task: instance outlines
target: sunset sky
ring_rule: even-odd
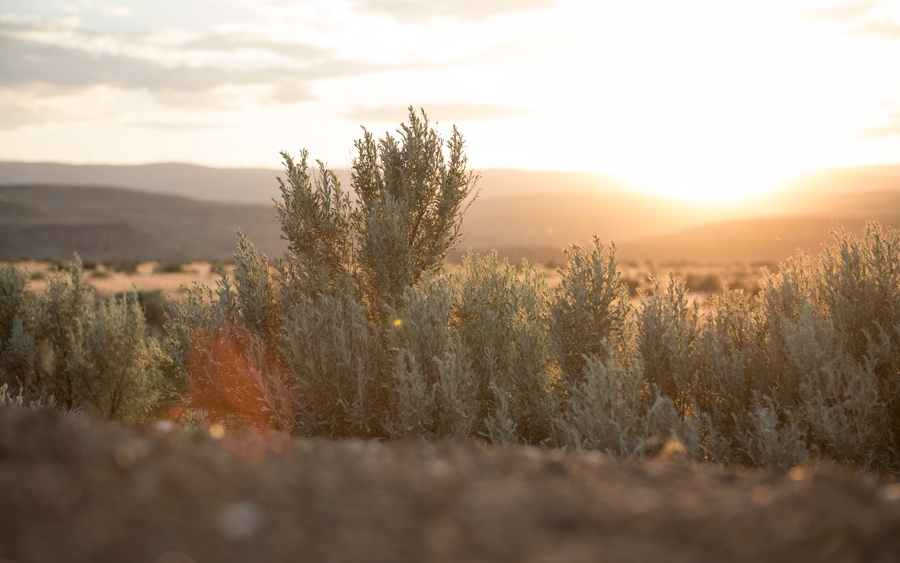
[[[706,201],[764,190],[795,173],[821,167],[900,162],[900,2],[836,2],[789,0],[284,0],[3,0],[0,4],[0,160],[122,164],[173,161],[228,167],[280,167],[280,150],[296,153],[302,148],[336,168],[349,167],[361,124],[377,135],[396,128],[411,105],[424,108],[445,135],[455,123],[466,138],[471,166],[605,172],[631,179],[647,190]]]

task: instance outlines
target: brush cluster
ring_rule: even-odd
[[[624,457],[650,456],[671,438],[677,438],[684,456],[725,463],[784,468],[816,455],[887,472],[900,468],[900,233],[871,222],[859,236],[836,231],[834,243],[817,256],[799,254],[763,277],[758,295],[724,289],[703,303],[691,299],[683,280],[671,275],[632,297],[616,266],[615,247],[605,248],[596,237],[590,247],[571,246],[554,288],[533,266],[498,260],[497,254],[468,254],[454,273],[444,271],[447,256],[459,240],[459,226],[478,179],[467,170],[462,138],[455,129],[447,144],[411,107],[408,124],[377,142],[368,132],[357,143],[349,194],[323,164],[311,175],[305,151],[298,163],[287,154],[277,210],[289,251],[273,267],[245,236],[239,235],[233,281],[223,275],[215,288],[195,286],[175,308],[162,340],[147,335],[134,297],[95,299],[82,284],[80,266],[56,274],[43,296],[26,292],[26,279],[13,268],[0,269],[0,379],[19,390],[18,401],[52,397],[58,406],[89,410],[114,419],[158,415],[164,406],[182,405],[202,421],[276,428],[307,436],[444,440],[484,439],[492,442],[600,450]]]

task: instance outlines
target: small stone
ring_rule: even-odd
[[[153,430],[161,434],[166,434],[176,429],[177,427],[173,421],[169,420],[156,420],[152,426]]]
[[[230,504],[223,508],[217,518],[218,529],[222,536],[231,539],[241,539],[253,536],[264,526],[266,516],[264,510],[256,503],[249,501],[238,501]]]

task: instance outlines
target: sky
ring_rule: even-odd
[[[589,171],[616,175],[649,192],[700,201],[723,201],[770,189],[783,180],[811,169],[900,162],[900,1],[757,0],[61,0],[0,0],[0,160],[107,164],[182,162],[224,167],[281,168],[280,150],[296,154],[302,149],[334,168],[349,168],[362,125],[377,136],[396,130],[411,106],[422,109],[446,139],[454,123],[466,139],[470,167]]]

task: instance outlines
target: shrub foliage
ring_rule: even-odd
[[[283,152],[285,170],[277,212],[289,250],[273,263],[238,233],[234,279],[223,276],[214,288],[195,286],[171,310],[162,342],[147,336],[136,295],[96,299],[82,279],[80,262],[52,276],[43,295],[27,291],[27,277],[13,268],[0,269],[0,381],[6,402],[24,403],[50,397],[61,407],[88,409],[111,418],[140,418],[158,403],[186,406],[203,420],[278,429],[311,436],[410,439],[484,439],[495,443],[595,449],[626,457],[651,456],[674,437],[684,455],[713,462],[787,468],[815,455],[882,471],[900,471],[900,272],[900,232],[871,223],[858,236],[838,230],[819,255],[800,254],[764,275],[757,294],[723,288],[702,303],[690,293],[687,282],[671,274],[634,297],[618,272],[614,246],[570,247],[555,288],[531,265],[498,260],[498,255],[469,253],[454,274],[443,269],[448,254],[460,240],[461,217],[476,194],[477,176],[467,169],[463,138],[455,128],[446,143],[431,127],[426,115],[409,110],[409,122],[377,141],[367,130],[357,142],[349,192],[321,161],[311,173],[305,150],[297,161]]]
[[[146,323],[136,292],[99,299],[84,281],[81,261],[77,256],[66,271],[58,270],[49,276],[46,290],[41,295],[26,291],[27,276],[11,265],[0,269],[0,384],[16,390],[18,396],[31,403],[52,403],[67,410],[80,410],[111,419],[141,419],[155,409],[160,385],[159,370],[160,356],[156,341],[147,335]]]

